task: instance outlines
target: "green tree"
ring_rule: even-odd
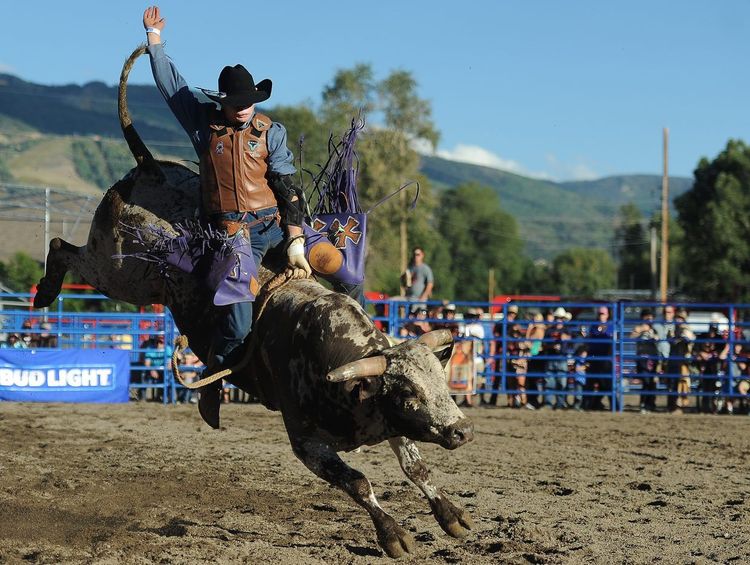
[[[321,116],[332,131],[344,132],[361,110],[366,121],[379,118],[378,127],[369,126],[361,133],[357,148],[360,159],[358,186],[361,204],[367,209],[406,183],[419,179],[419,156],[410,145],[413,139],[424,138],[434,145],[439,135],[432,122],[430,103],[416,95],[417,84],[409,72],[394,71],[380,82],[375,80],[372,68],[369,64],[360,64],[353,68],[339,71],[323,93]],[[434,226],[432,214],[436,201],[432,196],[429,184],[422,179],[419,208],[412,212],[408,210],[409,195],[406,191],[382,205],[368,217],[368,240],[367,287],[394,294],[399,290],[399,278],[407,257],[407,249],[424,241],[439,242],[440,236]],[[440,263],[439,253],[432,257]]]
[[[4,159],[0,156],[0,182],[8,182],[13,180],[13,176]]]
[[[613,287],[616,275],[616,267],[612,257],[603,249],[570,248],[554,258],[552,268],[552,277],[558,294],[568,297],[590,298],[599,290]]]
[[[42,264],[34,259],[29,255],[23,252],[17,252],[5,263],[0,262],[0,274],[9,288],[16,292],[29,292],[30,288],[40,280],[43,274],[43,268]]]
[[[499,197],[491,188],[474,183],[467,183],[446,191],[443,195],[438,216],[440,231],[443,235],[450,259],[450,272],[443,275],[448,279],[446,286],[453,285],[453,292],[448,294],[463,300],[486,300],[489,268],[495,270],[497,293],[513,293],[519,289],[525,265],[516,219],[501,208]]]
[[[622,206],[616,219],[614,240],[618,258],[618,287],[632,289],[649,289],[651,284],[650,261],[650,248],[647,231],[643,225],[643,217],[639,208],[633,203],[629,203]]]
[[[740,140],[730,140],[725,148],[712,162],[703,157],[694,172],[695,180],[693,188],[675,200],[679,223],[684,232],[682,250],[683,259],[681,266],[684,291],[695,299],[713,302],[747,302],[750,298],[750,147]]]

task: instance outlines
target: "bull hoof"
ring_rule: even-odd
[[[62,289],[66,269],[63,266],[61,274],[56,266],[55,258],[66,243],[61,239],[56,237],[49,241],[49,247],[47,271],[37,286],[37,291],[33,300],[33,306],[36,308],[44,308],[50,306],[59,295]]]
[[[415,542],[410,533],[396,523],[392,518],[388,517],[389,518],[377,527],[377,538],[380,545],[389,557],[394,558],[399,558],[414,551],[415,547]]]
[[[449,535],[456,538],[462,538],[466,536],[473,527],[473,523],[469,514],[463,509],[454,505],[443,494],[431,504],[434,515],[441,528]]]
[[[33,306],[36,308],[44,308],[51,305],[59,295],[62,289],[63,279],[56,277],[53,281],[48,277],[43,277],[37,286],[37,291],[33,300]]]

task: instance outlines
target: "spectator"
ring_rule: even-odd
[[[38,334],[34,333],[33,323],[30,319],[26,319],[22,324],[22,330],[26,330],[19,335],[26,348],[34,348],[38,347]]]
[[[493,335],[496,339],[490,344],[495,367],[492,384],[493,393],[490,398],[489,405],[497,405],[497,391],[502,383],[503,363],[505,359],[506,389],[517,390],[518,394],[507,394],[507,406],[511,408],[525,406],[527,402],[526,387],[527,357],[529,348],[525,338],[525,329],[517,322],[518,312],[518,306],[512,305],[507,307],[507,316],[506,320],[496,323],[493,329]],[[503,326],[506,327],[507,334],[503,337]],[[502,347],[505,341],[505,348]]]
[[[644,308],[641,312],[641,321],[631,332],[630,337],[636,340],[635,344],[637,357],[636,366],[637,375],[642,384],[641,388],[640,407],[641,413],[654,412],[656,403],[656,377],[659,358],[659,337],[654,326],[654,315],[650,309]]]
[[[599,306],[597,310],[597,323],[592,326],[587,336],[589,347],[589,374],[586,387],[588,392],[599,392],[594,396],[588,396],[586,407],[595,410],[604,410],[603,397],[608,395],[611,409],[615,409],[611,395],[613,387],[612,364],[612,343],[614,332],[612,325],[609,319],[609,309],[605,306]]]
[[[412,254],[412,260],[410,265],[404,273],[402,279],[402,283],[405,290],[405,296],[408,301],[423,304],[431,297],[434,284],[433,274],[431,268],[424,261],[425,255],[424,250],[420,247],[414,247]]]
[[[672,305],[665,305],[663,311],[663,320],[654,323],[654,329],[658,339],[657,347],[659,352],[660,362],[658,369],[660,376],[660,380],[664,380],[669,394],[667,398],[667,408],[669,412],[673,411],[676,406],[676,398],[673,394],[676,390],[679,367],[670,357],[671,344],[674,339],[676,327],[674,317],[676,308]]]
[[[747,396],[750,389],[750,356],[745,345],[741,343],[734,343],[733,354],[729,359],[728,368],[729,371],[727,388],[729,392],[745,396],[738,398],[736,405],[733,397],[727,397],[723,409],[727,414],[733,414],[736,406],[739,413],[748,413],[748,403]]]
[[[695,367],[699,376],[699,391],[701,395],[697,400],[696,407],[698,412],[710,413],[715,414],[717,410],[716,396],[721,389],[719,378],[723,375],[722,366],[727,357],[729,344],[722,337],[717,323],[711,323],[707,332],[700,334],[694,348]]]
[[[538,357],[542,351],[543,340],[545,335],[546,327],[544,323],[544,317],[541,312],[537,312],[532,315],[531,322],[526,329],[526,339],[529,345],[529,357],[527,365],[528,371],[526,376],[527,398],[526,408],[533,409],[540,407],[543,403],[543,399],[540,403],[538,394],[545,370],[545,362]],[[531,391],[531,395],[528,395],[528,391]]]
[[[432,330],[430,322],[427,322],[428,312],[424,306],[418,305],[412,309],[412,311],[409,316],[409,322],[404,327],[406,330],[406,337],[418,337]]]
[[[43,348],[58,348],[58,336],[51,333],[52,328],[52,324],[48,322],[44,322],[40,324],[40,331],[38,343],[38,347]]]
[[[143,384],[149,385],[147,388],[146,398],[157,401],[161,401],[163,397],[162,393],[163,389],[164,365],[168,363],[171,356],[171,348],[165,348],[164,336],[160,335],[148,339],[141,344],[141,348],[146,350],[142,353],[141,362],[146,368],[142,374],[141,380]]]
[[[567,342],[572,338],[566,325],[567,321],[571,319],[571,315],[559,306],[553,313],[555,323],[545,330],[543,350],[545,356],[550,358],[546,360],[546,372],[544,406],[556,409],[564,409],[566,405],[568,375]]]
[[[580,344],[576,349],[574,353],[574,374],[573,385],[574,399],[573,408],[578,411],[583,410],[583,392],[586,386],[588,366],[588,344]]]
[[[26,347],[23,341],[19,335],[14,333],[8,335],[6,342],[2,343],[1,347],[5,349],[25,349]]]
[[[459,335],[459,325],[456,319],[456,306],[453,304],[447,304],[443,309],[443,319],[444,321],[440,323],[441,327],[450,331],[454,339]]]
[[[484,388],[485,382],[480,383],[478,377],[480,374],[484,374],[484,360],[482,356],[483,349],[483,341],[485,338],[485,332],[483,324],[481,323],[482,309],[477,307],[470,307],[464,315],[466,322],[462,331],[462,337],[467,338],[471,343],[471,349],[474,355],[475,383],[477,383],[476,388]],[[467,395],[464,402],[468,406],[473,406],[473,400],[472,395]],[[480,393],[480,403],[484,404],[483,396]]]
[[[200,372],[203,368],[203,365],[195,353],[189,348],[188,348],[181,353],[178,361],[180,366],[185,368],[180,370],[180,374],[186,383],[191,383],[198,380]],[[197,397],[195,391],[185,387],[181,387],[177,393],[177,401],[183,403],[197,403]]]
[[[669,408],[671,413],[681,413],[688,404],[687,395],[690,391],[691,382],[690,377],[690,360],[695,336],[686,322],[688,314],[685,309],[679,309],[675,314],[675,325],[674,336],[670,341],[670,353],[668,367],[672,383]]]

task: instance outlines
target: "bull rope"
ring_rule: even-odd
[[[172,371],[182,386],[192,390],[201,388],[207,385],[229,376],[245,368],[249,363],[256,341],[255,332],[252,332],[250,341],[245,349],[245,354],[235,366],[219,371],[192,383],[185,382],[178,368],[178,355],[188,347],[188,338],[184,335],[179,335],[176,340],[171,362]],[[263,286],[256,302],[259,306],[255,320],[260,318],[273,292],[292,280],[309,278],[303,269],[290,268],[276,275]]]

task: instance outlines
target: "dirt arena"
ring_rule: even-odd
[[[255,405],[224,406],[225,431],[212,431],[200,422],[195,406],[164,406],[148,403],[121,405],[2,404],[0,408],[0,563],[264,563],[285,564],[390,562],[377,545],[369,517],[344,494],[331,488],[307,471],[291,453],[280,416]],[[478,408],[466,410],[477,426],[475,442],[451,453],[431,444],[421,447],[435,481],[472,514],[476,526],[467,539],[454,540],[441,532],[420,492],[405,479],[387,444],[345,455],[345,459],[368,475],[383,506],[413,534],[418,544],[415,555],[399,561],[409,563],[749,563],[750,555],[750,417],[728,417],[552,412]]]

